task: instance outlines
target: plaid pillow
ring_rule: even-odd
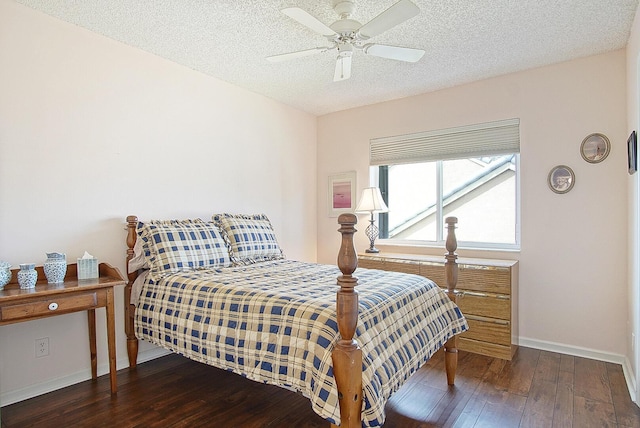
[[[150,270],[151,277],[156,280],[165,275],[181,271],[221,267],[229,267],[231,263],[225,242],[214,224],[205,222],[199,219],[185,220],[152,221],[139,224],[138,234],[144,242],[143,246]]]
[[[215,215],[211,218],[219,229],[227,245],[231,260],[236,265],[246,265],[262,261],[281,259],[284,258],[282,251],[278,244],[275,233],[269,220],[266,215],[262,214],[252,215],[236,215],[224,213]]]

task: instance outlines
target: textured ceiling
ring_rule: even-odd
[[[317,115],[436,90],[494,76],[624,48],[639,0],[413,0],[421,11],[419,15],[374,38],[371,42],[418,48],[427,52],[418,63],[407,63],[354,53],[352,75],[348,81],[333,82],[335,51],[279,63],[265,61],[266,56],[327,45],[325,39],[280,12],[281,8],[298,6],[328,25],[338,19],[331,0],[15,0],[20,3],[79,26]],[[392,5],[396,0],[354,0],[356,6],[352,18],[364,24]]]

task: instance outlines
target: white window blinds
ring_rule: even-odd
[[[370,165],[385,165],[415,163],[431,161],[489,156],[512,153],[519,153],[520,144],[519,129],[519,118],[499,121],[424,132],[399,136],[371,139],[370,144]]]

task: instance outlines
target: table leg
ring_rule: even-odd
[[[114,288],[109,288],[107,292],[106,319],[107,323],[107,335],[108,347],[109,365],[110,377],[111,393],[113,394],[117,392],[117,378],[116,355],[115,324]]]
[[[88,319],[89,337],[89,341],[91,364],[91,371],[92,379],[97,379],[97,358],[96,335],[96,326],[95,309],[87,309]]]

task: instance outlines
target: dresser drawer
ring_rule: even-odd
[[[359,260],[359,267],[404,273],[415,274],[420,274],[420,265],[412,261],[394,260],[368,260]]]
[[[469,326],[469,330],[461,334],[461,337],[486,342],[491,342],[500,345],[510,346],[511,342],[511,330],[509,321],[471,315],[465,315]]]
[[[360,258],[358,261],[358,267],[362,268],[373,269],[382,269],[383,267],[383,262],[381,261],[365,259]]]
[[[511,360],[515,352],[516,346],[511,346],[499,345],[494,343],[479,341],[463,337],[458,338],[458,349],[469,352],[507,360]]]
[[[501,294],[511,294],[511,274],[510,270],[506,268],[487,266],[475,266],[463,265],[459,270],[457,289],[462,289]]]
[[[509,320],[511,316],[511,303],[508,295],[499,295],[465,290],[463,296],[456,301],[464,315],[468,314],[506,320]]]
[[[414,274],[420,274],[420,265],[410,261],[405,261],[385,260],[382,264],[382,269],[387,271],[391,271],[403,273]]]
[[[57,314],[87,309],[95,308],[98,303],[98,297],[96,292],[87,292],[80,294],[73,294],[66,296],[57,296],[45,299],[31,301],[23,303],[7,304],[0,306],[0,322],[13,321],[22,319],[44,317]]]

